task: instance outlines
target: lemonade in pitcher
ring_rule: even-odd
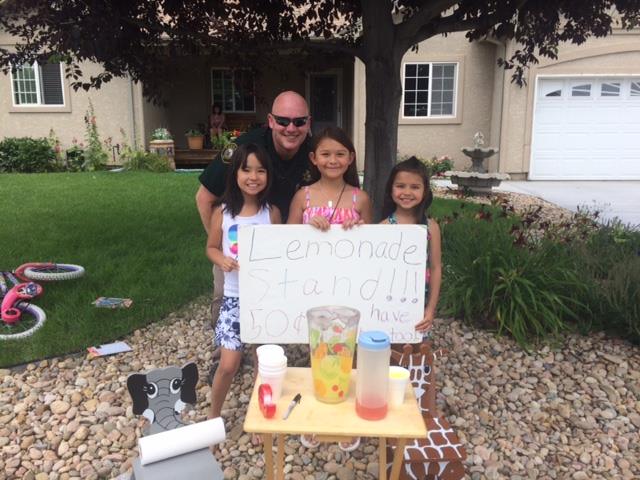
[[[311,365],[315,396],[320,401],[328,403],[338,403],[345,400],[348,394],[356,340],[358,323],[360,315],[359,311],[348,307],[334,306],[312,308],[307,313],[309,324],[309,333]]]

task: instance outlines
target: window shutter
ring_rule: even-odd
[[[40,66],[41,70],[41,90],[44,105],[64,105],[63,96],[61,72],[59,63],[48,63]]]

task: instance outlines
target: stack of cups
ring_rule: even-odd
[[[391,366],[389,369],[389,402],[392,408],[397,408],[403,405],[407,386],[410,376],[410,372],[405,368],[398,366]]]
[[[258,358],[258,371],[261,383],[270,385],[272,392],[272,400],[275,404],[279,400],[281,395],[287,366],[287,358],[284,353],[284,349],[278,345],[272,344],[266,344],[257,348],[256,351]]]

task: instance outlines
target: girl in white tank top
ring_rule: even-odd
[[[227,176],[226,190],[213,210],[207,245],[207,257],[224,271],[224,294],[215,330],[214,343],[220,347],[221,357],[212,382],[210,418],[218,417],[234,376],[242,361],[243,344],[240,339],[238,269],[238,228],[245,225],[282,223],[279,210],[267,202],[273,174],[269,156],[263,148],[254,144],[246,144],[238,147],[233,154]]]

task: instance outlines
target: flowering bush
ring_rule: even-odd
[[[218,136],[214,136],[211,140],[212,148],[221,150],[228,144],[235,141],[237,137],[244,133],[237,130],[227,131],[222,132],[222,134]]]
[[[55,164],[57,170],[65,170],[65,161],[62,148],[61,143],[55,132],[53,128],[51,128],[49,134],[47,141],[53,150],[55,155]]]
[[[152,132],[151,136],[151,140],[172,140],[172,137],[170,133],[167,128],[162,127],[158,128],[157,128]]]
[[[453,160],[449,155],[434,156],[430,159],[426,159],[418,156],[415,157],[426,166],[430,176],[443,176],[446,171],[453,170],[454,166]],[[398,156],[398,161],[406,160],[410,157],[406,155]]]
[[[451,157],[447,155],[443,155],[441,156],[433,156],[430,160],[420,159],[426,166],[431,176],[443,176],[446,171],[453,170],[454,166],[453,161]]]
[[[87,143],[87,147],[84,152],[84,163],[82,169],[85,170],[96,170],[102,168],[106,164],[109,157],[107,152],[103,148],[98,132],[96,119],[93,105],[90,100],[88,109],[84,119],[86,132],[85,135],[85,139]]]

